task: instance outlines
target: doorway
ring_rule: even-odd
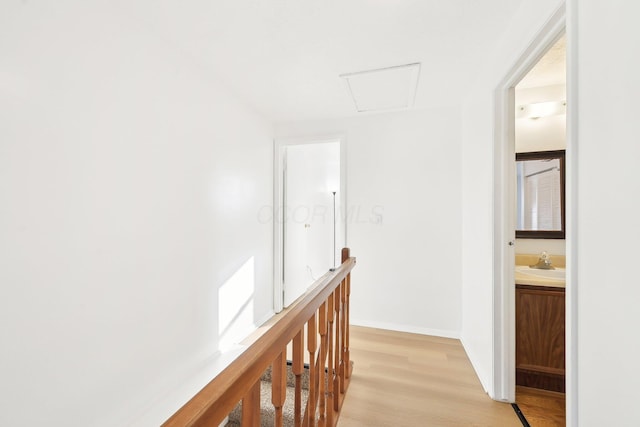
[[[515,247],[515,301],[516,401],[519,405],[533,401],[547,402],[549,425],[554,421],[564,426],[565,360],[565,311],[566,261],[565,224],[566,78],[566,38],[564,33],[547,51],[515,87],[515,106],[514,135],[517,176],[517,217]],[[538,419],[545,416],[544,412],[537,415]]]
[[[277,313],[287,307],[307,291],[312,284],[331,269],[340,263],[340,250],[345,244],[346,227],[341,212],[346,202],[345,186],[344,138],[340,137],[317,139],[281,141],[276,146],[275,179],[276,183],[274,219],[274,308]]]
[[[494,210],[494,365],[494,399],[509,402],[516,402],[515,308],[516,294],[515,286],[516,244],[515,234],[516,210],[516,175],[515,154],[516,86],[563,35],[565,31],[566,15],[564,5],[550,18],[495,90],[495,124],[494,181],[495,185]],[[577,366],[575,356],[575,318],[573,285],[571,276],[573,227],[571,204],[575,196],[573,175],[574,159],[571,131],[571,101],[574,96],[571,63],[569,59],[567,69],[567,139],[566,156],[567,178],[566,187],[567,215],[566,236],[567,240],[566,315],[566,358],[567,420],[570,421],[575,408],[572,404],[572,394],[577,387],[573,371]],[[567,57],[571,58],[572,50],[569,42]]]

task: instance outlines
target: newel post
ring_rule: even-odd
[[[342,248],[341,257],[341,262],[344,263],[350,256],[350,249],[345,247],[346,248]]]

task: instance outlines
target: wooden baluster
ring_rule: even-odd
[[[316,393],[315,362],[315,355],[317,348],[317,337],[316,318],[316,314],[314,313],[307,323],[307,344],[309,356],[309,384],[307,408],[308,422],[309,427],[313,427],[317,424],[315,422],[316,408]]]
[[[346,280],[344,280],[340,287],[341,313],[342,311],[340,328],[341,338],[341,349],[340,374],[340,392],[342,395],[345,391],[345,384],[346,372],[347,366],[345,365],[346,349],[346,308],[345,310],[346,302]]]
[[[333,426],[334,410],[333,400],[334,392],[334,317],[335,313],[334,306],[334,297],[333,293],[329,297],[327,302],[328,314],[328,324],[327,339],[328,343],[327,382],[327,399],[329,402],[329,407],[327,411],[327,426]]]
[[[260,420],[260,380],[258,380],[254,386],[253,385],[248,394],[242,399],[242,406],[241,427],[259,427],[261,423]]]
[[[340,376],[339,374],[341,353],[341,346],[340,337],[341,339],[340,326],[341,317],[340,308],[340,286],[339,284],[333,293],[335,316],[335,336],[334,359],[334,409],[337,413],[339,409],[340,381]]]
[[[320,337],[320,352],[318,368],[319,374],[319,387],[318,391],[319,395],[319,419],[323,425],[325,420],[326,406],[325,384],[326,382],[326,363],[327,341],[326,343],[327,335],[327,324],[326,303],[322,303],[318,312],[318,326]]]
[[[297,334],[293,341],[293,346],[292,355],[293,361],[292,370],[295,376],[294,420],[294,427],[301,427],[302,407],[302,375],[304,371],[304,347],[303,345],[304,329],[303,327]]]
[[[275,410],[274,427],[283,427],[283,407],[285,402],[286,396],[286,346],[283,351],[278,355],[272,365],[272,403]]]
[[[351,291],[350,274],[348,274],[346,278],[346,290],[345,313],[346,313],[345,320],[346,325],[345,328],[345,360],[346,372],[345,377],[350,379],[352,368],[350,357],[350,295]]]
[[[346,284],[346,297],[344,309],[345,313],[346,332],[345,333],[345,344],[344,342],[345,351],[344,355],[346,368],[345,377],[348,378],[351,376],[350,347],[350,296],[351,292],[350,273],[348,273],[345,280]],[[350,258],[350,248],[343,248],[341,253],[342,257],[342,264]]]

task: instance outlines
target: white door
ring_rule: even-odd
[[[291,145],[286,147],[284,163],[284,216],[283,220],[284,238],[283,270],[284,306],[288,306],[306,291],[315,281],[334,266],[334,260],[339,265],[340,259],[336,256],[342,243],[340,236],[340,142],[335,142],[313,144]],[[335,192],[335,210],[333,192]]]

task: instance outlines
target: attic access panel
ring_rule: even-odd
[[[409,64],[340,75],[344,79],[358,112],[404,109],[413,107],[415,99],[420,69],[420,63]]]

